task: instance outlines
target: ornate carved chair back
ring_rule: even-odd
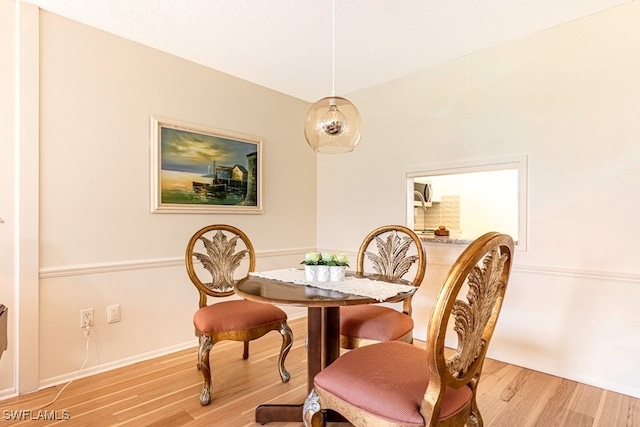
[[[425,275],[427,261],[422,243],[417,235],[409,228],[399,225],[387,225],[375,229],[365,237],[360,247],[357,258],[356,270],[361,273],[367,271],[396,279],[401,278],[411,281],[414,286],[420,286]],[[412,311],[411,305],[413,297],[408,297],[403,304],[403,312],[410,316]]]
[[[476,419],[480,417],[476,401],[476,392],[486,354],[501,308],[511,270],[513,255],[513,242],[510,236],[494,232],[483,235],[473,242],[460,256],[451,269],[442,287],[432,311],[429,325],[427,345],[427,359],[431,374],[421,412],[428,417],[432,414],[439,414],[445,390],[448,386],[455,389],[467,386],[472,389],[471,418]],[[457,334],[457,348],[453,354],[445,350],[445,336],[452,328]]]
[[[203,228],[193,235],[188,243],[185,255],[185,261],[189,277],[199,291],[200,297],[199,305],[201,308],[207,305],[207,296],[220,297],[233,295],[237,281],[254,271],[256,259],[254,248],[248,237],[238,228],[224,224],[214,224]],[[241,265],[246,274],[239,274]],[[199,263],[193,261],[197,259]]]

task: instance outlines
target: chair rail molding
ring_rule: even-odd
[[[179,257],[161,258],[157,258],[123,261],[117,261],[100,263],[59,266],[41,268],[39,274],[39,279],[59,278],[73,276],[95,274],[101,274],[126,271],[133,271],[154,268],[163,268],[180,266],[184,266],[184,255]],[[278,250],[269,250],[256,252],[257,258],[268,258],[301,255],[316,248],[294,248]]]

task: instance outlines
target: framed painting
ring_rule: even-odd
[[[262,213],[261,145],[263,141],[257,137],[229,131],[197,125],[180,121],[151,116],[151,209],[152,213],[225,213],[258,214]]]

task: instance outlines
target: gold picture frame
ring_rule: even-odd
[[[263,214],[262,201],[262,139],[249,135],[151,115],[151,213],[212,213]]]

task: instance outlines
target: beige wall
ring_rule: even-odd
[[[39,44],[23,47],[27,53],[39,54],[40,116],[39,133],[40,171],[34,174],[40,188],[35,195],[21,195],[25,200],[34,198],[40,204],[34,258],[39,260],[39,312],[28,320],[13,319],[19,331],[28,324],[36,331],[32,370],[36,375],[36,387],[69,379],[81,365],[85,355],[85,340],[79,325],[79,310],[93,307],[97,321],[92,333],[87,374],[196,344],[191,319],[197,304],[197,293],[184,271],[183,253],[189,237],[200,227],[215,222],[230,223],[246,231],[258,253],[257,269],[279,268],[299,262],[303,253],[314,248],[316,213],[316,157],[304,140],[302,123],[308,103],[62,18],[44,11],[36,12],[29,22]],[[151,114],[262,137],[264,215],[206,214],[151,214],[150,209],[150,119]],[[13,381],[13,372],[26,356],[13,341],[0,362],[0,396],[33,388]],[[119,303],[122,308],[122,322],[106,324],[106,306]],[[11,287],[11,267],[2,260],[2,273],[9,275],[2,297],[22,288],[20,281]],[[1,38],[2,57],[11,56],[12,42]],[[12,11],[0,14],[10,28],[14,25]],[[3,71],[2,85],[10,90],[13,82]],[[13,10],[14,0],[0,0],[1,7]],[[303,315],[305,310],[286,308],[292,316]],[[2,98],[2,111],[15,109]],[[10,228],[1,225],[3,236]],[[11,144],[1,150],[12,152]]]
[[[423,166],[527,154],[528,162],[528,252],[516,252],[514,273],[489,356],[640,397],[640,340],[636,339],[640,319],[637,303],[640,298],[640,285],[638,213],[640,209],[640,71],[640,3],[634,2],[348,96],[362,113],[365,128],[358,150],[346,156],[318,157],[318,247],[355,252],[358,242],[374,227],[387,223],[405,223],[405,172]],[[427,280],[415,300],[416,337],[425,337],[427,319],[439,284],[462,247],[428,244]]]

